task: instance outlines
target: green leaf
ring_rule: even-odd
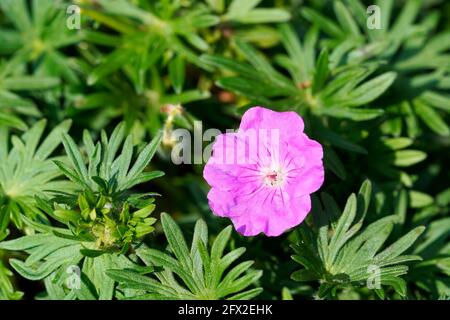
[[[198,220],[195,225],[194,234],[192,241],[191,249],[190,253],[192,258],[193,259],[200,250],[199,245],[204,244],[203,248],[206,249],[208,244],[208,231],[206,223],[202,220]]]
[[[118,176],[119,184],[121,185],[125,182],[131,161],[133,153],[133,146],[132,137],[130,134],[125,140],[120,157],[119,165],[118,166]]]
[[[106,271],[106,275],[110,277],[116,281],[125,284],[127,288],[139,290],[143,290],[154,291],[162,293],[166,293],[173,294],[172,290],[162,285],[156,281],[150,278],[140,274],[134,271],[128,270],[123,270],[111,269]]]
[[[351,14],[347,9],[345,5],[340,1],[335,1],[334,4],[334,9],[339,22],[343,29],[347,34],[350,34],[357,37],[361,36],[361,34],[358,26],[356,22]]]
[[[202,15],[195,17],[191,22],[192,26],[199,29],[202,28],[206,28],[214,26],[220,23],[221,19],[217,16],[216,15],[204,14],[206,15]],[[199,41],[203,41],[203,39],[199,37],[197,38],[202,40]],[[195,34],[190,34],[193,35]]]
[[[263,8],[258,8],[244,14],[241,14],[237,17],[232,19],[240,22],[248,24],[267,23],[285,22],[290,20],[291,16],[289,12],[283,9],[271,8],[267,9]]]
[[[166,213],[162,213],[161,216],[161,221],[163,228],[164,232],[166,236],[171,249],[184,268],[188,269],[188,270],[192,268],[192,262],[187,245],[180,229],[173,219]]]
[[[328,52],[325,48],[324,50],[322,50],[319,56],[316,66],[316,70],[314,75],[313,86],[313,92],[316,92],[320,90],[323,86],[329,74],[329,66],[328,68],[329,61],[328,56]]]
[[[331,144],[339,148],[354,152],[363,154],[367,154],[367,150],[362,147],[347,140],[343,138],[337,134],[329,130],[324,128],[322,131],[322,129],[317,133],[320,137],[320,138],[327,141]]]
[[[160,171],[153,171],[151,172],[145,172],[141,173],[135,178],[125,183],[124,184],[123,188],[125,189],[129,189],[136,185],[147,182],[154,179],[164,176],[164,172]]]
[[[291,26],[287,24],[283,24],[279,27],[280,39],[286,49],[288,53],[292,63],[292,67],[288,69],[290,69],[293,74],[296,83],[301,83],[308,80],[309,75],[308,73],[306,57],[300,41],[298,37]]]
[[[427,154],[422,151],[416,150],[399,150],[401,151],[396,151],[394,154],[394,165],[401,167],[405,167],[413,165],[422,161],[427,157]]]
[[[183,88],[183,86],[185,78],[185,68],[184,59],[179,56],[176,56],[169,64],[169,76],[170,78],[175,91],[178,94],[180,94]]]
[[[216,11],[220,13],[224,11],[225,6],[224,4],[224,0],[206,0],[206,1],[211,8]]]
[[[127,175],[127,180],[132,180],[138,177],[138,176],[145,168],[151,160],[156,152],[162,138],[162,133],[160,130],[152,140],[142,151],[139,155],[136,161],[130,170]]]
[[[227,286],[225,286],[225,282],[218,286],[218,291],[219,295],[224,296],[226,296],[234,292],[237,292],[242,290],[249,286],[253,283],[257,281],[262,275],[262,271],[260,270],[257,271],[255,270],[249,272],[232,283]]]
[[[229,58],[219,56],[207,55],[201,55],[201,61],[209,65],[229,70],[243,76],[252,78],[256,79],[260,79],[260,74],[253,68],[249,65]]]
[[[348,199],[341,217],[340,218],[334,231],[334,233],[330,240],[329,248],[328,263],[331,264],[334,260],[337,254],[339,249],[343,246],[346,241],[346,234],[353,222],[355,218],[356,214],[356,209],[357,199],[355,194],[352,194]]]
[[[37,150],[34,157],[37,160],[43,160],[50,156],[52,152],[56,149],[61,142],[63,134],[67,133],[72,124],[72,120],[66,120],[62,122],[52,130],[41,144]]]
[[[237,40],[236,43],[238,48],[244,55],[248,61],[252,64],[255,69],[262,73],[265,79],[270,79],[271,84],[275,85],[283,89],[292,94],[297,94],[297,88],[293,85],[291,81],[285,77],[280,73],[274,69],[268,61],[256,51],[253,47],[246,43],[242,41]]]
[[[208,91],[196,90],[188,90],[176,95],[165,95],[165,96],[161,98],[160,103],[163,104],[186,104],[192,102],[206,99],[210,97],[211,95]]]
[[[356,121],[365,121],[373,119],[378,117],[384,114],[384,110],[380,109],[368,109],[334,107],[330,108],[320,108],[317,112],[337,118],[343,118],[350,119]]]
[[[426,91],[419,99],[423,100],[424,104],[450,112],[450,96],[431,91]]]
[[[74,140],[66,133],[64,133],[62,140],[65,150],[75,170],[78,175],[84,182],[88,182],[88,172],[85,163],[79,150]]]
[[[270,105],[271,101],[263,96],[264,89],[256,83],[241,78],[235,77],[228,77],[218,80],[216,84],[220,87],[237,93],[247,97],[253,100],[258,103],[265,105]]]
[[[396,74],[393,72],[387,72],[359,86],[350,93],[349,100],[349,106],[358,106],[369,103],[377,98],[385,92],[391,85],[396,78]]]
[[[304,270],[298,270],[291,274],[291,278],[296,281],[300,282],[307,281],[311,281],[318,280],[316,274],[308,270]]]
[[[423,232],[426,228],[424,226],[420,226],[415,228],[402,237],[393,244],[375,256],[374,261],[383,261],[394,258],[398,256],[410,247]]]
[[[420,191],[411,190],[409,193],[410,200],[410,204],[412,208],[419,208],[427,206],[432,204],[434,200],[431,196],[425,193],[419,192]]]
[[[52,88],[59,85],[60,83],[59,79],[54,77],[49,77],[27,76],[16,76],[14,77],[10,77],[2,81],[2,86],[7,89],[12,90],[43,90]]]
[[[283,287],[282,292],[282,300],[294,300],[291,292],[287,287]]]
[[[231,232],[231,227],[227,227],[219,234],[214,242],[210,254],[207,248],[208,238],[208,230],[205,222],[200,220],[196,223],[190,252],[180,229],[168,214],[163,213],[161,219],[164,232],[169,243],[169,250],[174,254],[175,258],[166,253],[143,246],[136,250],[137,256],[148,266],[160,267],[164,270],[154,272],[153,275],[160,284],[170,288],[172,292],[164,292],[157,288],[141,288],[148,292],[142,297],[148,297],[162,299],[219,299],[223,298],[234,299],[245,299],[253,297],[261,292],[261,288],[251,289],[240,292],[257,281],[261,276],[261,271],[249,270],[253,261],[244,261],[234,266],[224,275],[225,271],[244,253],[245,248],[239,248],[232,251],[222,257],[224,251]],[[123,278],[120,282],[124,281],[123,287],[138,288],[135,280]],[[183,286],[175,280],[174,273],[183,282]],[[115,279],[119,280],[118,275],[114,275]]]
[[[137,19],[145,23],[150,25],[157,22],[159,20],[153,14],[148,11],[143,10],[137,7],[125,0],[100,0],[101,5],[105,8],[107,12],[119,15],[125,15],[125,16]]]
[[[393,38],[400,39],[406,35],[416,17],[419,13],[422,2],[417,0],[413,0],[407,2],[403,7],[401,12],[399,16],[395,19],[395,23],[393,25],[390,33]]]
[[[11,92],[7,91],[0,91],[0,108],[11,108],[15,112],[22,114],[36,117],[41,116],[41,113],[32,101],[19,96]]]
[[[208,43],[195,33],[189,33],[185,35],[186,39],[190,44],[196,48],[201,51],[207,51],[210,47]]]
[[[383,145],[389,148],[389,149],[396,150],[403,149],[409,146],[413,143],[413,140],[409,138],[403,137],[397,137],[399,138],[395,138],[385,139],[382,141]]]
[[[21,130],[26,130],[27,126],[25,122],[24,122],[18,117],[12,114],[4,112],[0,112],[0,126],[3,126],[15,128]]]
[[[336,24],[330,19],[321,14],[314,10],[309,8],[303,8],[301,12],[302,16],[313,23],[325,32],[334,37],[336,37],[341,38],[345,36],[345,33],[341,30],[337,24]]]
[[[324,162],[325,166],[335,173],[339,178],[344,179],[345,179],[347,174],[344,166],[342,162],[332,148],[325,148],[324,153]]]
[[[71,168],[62,162],[60,161],[55,160],[54,162],[65,176],[66,176],[72,181],[88,188],[89,186],[77,173],[73,173],[73,172],[72,168]]]
[[[0,6],[4,12],[14,24],[18,28],[16,29],[24,31],[31,29],[31,22],[30,17],[28,13],[26,1],[22,0],[5,0],[0,2]]]
[[[261,1],[262,0],[248,0],[244,2],[243,2],[239,0],[233,0],[229,6],[228,11],[225,17],[230,20],[231,20],[246,14],[249,12],[258,5]]]
[[[91,85],[95,84],[96,82],[122,67],[124,65],[130,62],[131,57],[133,56],[131,52],[127,49],[118,49],[104,59],[99,66],[96,67],[89,75],[87,81],[88,84]]]
[[[334,200],[326,194],[322,194],[322,205],[313,197],[314,226],[304,225],[299,230],[297,243],[292,246],[296,254],[291,257],[305,268],[292,273],[291,278],[297,281],[319,281],[321,285],[317,294],[322,297],[337,298],[337,289],[349,286],[356,288],[364,286],[364,282],[373,281],[372,276],[377,276],[382,285],[389,285],[399,290],[403,294],[400,282],[393,280],[407,273],[408,267],[402,263],[421,260],[421,257],[414,255],[400,255],[414,243],[423,231],[424,227],[419,227],[411,231],[383,250],[379,252],[390,235],[393,229],[393,223],[399,220],[397,215],[387,216],[376,221],[361,230],[369,206],[371,195],[371,184],[367,179],[361,186],[357,197],[353,193],[348,199],[344,210],[337,223],[333,221],[340,213]],[[328,217],[329,223],[323,217],[326,213]]]
[[[262,288],[254,288],[256,289],[251,289],[234,295],[226,299],[229,300],[250,300],[254,298],[264,291],[263,290]]]
[[[232,229],[230,225],[223,230],[219,233],[214,242],[211,249],[211,259],[214,261],[219,261],[220,258],[223,254],[226,245],[231,235],[231,233]]]
[[[431,130],[440,135],[445,136],[450,136],[450,129],[441,117],[434,109],[423,103],[419,101],[415,101],[413,104],[416,113],[424,122]]]
[[[10,213],[7,206],[4,206],[0,208],[0,241],[1,241],[8,236],[9,232],[7,229],[10,219]]]

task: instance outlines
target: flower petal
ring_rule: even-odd
[[[285,139],[291,136],[295,136],[302,133],[304,129],[304,124],[302,118],[295,112],[290,111],[284,112],[277,112],[258,106],[250,108],[246,111],[242,118],[239,130],[255,130],[257,131],[261,129],[268,130],[279,130],[281,140]]]

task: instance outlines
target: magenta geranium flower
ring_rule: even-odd
[[[244,114],[238,132],[218,135],[213,145],[212,154],[204,169],[204,177],[212,188],[208,194],[209,204],[214,214],[231,219],[237,231],[246,236],[253,236],[262,232],[269,236],[277,236],[302,222],[311,209],[310,194],[318,190],[324,181],[323,152],[322,147],[318,142],[308,138],[303,131],[304,125],[302,118],[296,112],[277,112],[261,107],[253,107]]]

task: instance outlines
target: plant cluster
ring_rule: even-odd
[[[0,299],[437,299],[450,297],[450,165],[450,6],[445,0],[335,0],[6,0],[0,0]],[[203,176],[204,164],[174,164],[170,158],[179,141],[173,138],[174,130],[183,128],[195,135],[197,121],[201,121],[204,128],[237,129],[241,116],[254,105],[278,111],[294,111],[303,118],[305,134],[323,146],[324,184],[312,197],[311,211],[301,224],[277,237],[243,236],[234,230],[229,220],[214,217],[207,198],[209,188]]]

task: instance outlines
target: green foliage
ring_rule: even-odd
[[[337,295],[337,289],[353,285],[365,286],[370,281],[380,297],[384,299],[385,293],[381,286],[386,285],[393,287],[400,296],[406,296],[406,282],[398,276],[406,274],[408,267],[402,263],[422,259],[418,255],[402,255],[415,241],[425,229],[418,226],[387,247],[383,249],[383,245],[391,234],[396,217],[388,216],[374,222],[361,230],[369,206],[371,194],[371,183],[367,180],[362,186],[357,196],[353,193],[348,199],[341,215],[336,203],[328,194],[322,193],[322,205],[317,202],[313,213],[315,218],[315,224],[313,229],[304,226],[299,229],[299,243],[292,246],[296,254],[291,257],[305,268],[295,272],[291,276],[295,281],[307,281],[320,280],[321,284],[318,293],[318,298],[332,297]],[[338,217],[337,221],[332,221]]]
[[[435,299],[442,297],[448,297],[450,294],[449,285],[450,267],[450,256],[449,258],[450,246],[448,241],[449,227],[450,219],[444,215],[449,212],[450,196],[450,188],[437,195],[437,203],[428,201],[427,203],[421,202],[419,211],[415,217],[415,221],[422,223],[429,221],[432,216],[441,213],[444,217],[440,217],[430,223],[423,236],[424,240],[420,245],[415,248],[414,253],[423,257],[423,261],[414,266],[410,273],[410,277],[417,283],[419,288],[414,292],[415,296],[420,297],[421,295],[420,291],[423,290],[428,294]]]
[[[407,114],[406,129],[409,137],[415,137],[418,131],[418,117],[430,129],[440,135],[449,136],[449,129],[439,113],[439,109],[448,111],[449,100],[444,91],[448,89],[448,66],[446,52],[449,48],[448,31],[436,32],[440,17],[437,11],[433,10],[419,22],[414,22],[418,19],[420,11],[425,5],[424,1],[417,0],[407,1],[394,20],[394,1],[382,0],[376,2],[380,9],[381,29],[368,29],[364,7],[361,1],[334,1],[334,17],[326,17],[316,10],[309,8],[303,8],[301,14],[329,37],[328,45],[335,50],[336,55],[334,61],[339,62],[343,57],[344,52],[348,53],[346,64],[360,64],[367,61],[389,62],[401,81],[394,85],[397,97],[396,102],[389,106],[388,112],[392,114]],[[402,123],[397,123],[401,119],[394,118],[386,122],[386,127],[395,121],[395,132],[389,130],[389,133],[401,132]],[[366,94],[373,94],[378,90],[366,90]]]
[[[15,291],[14,287],[10,280],[12,276],[12,272],[5,267],[1,261],[0,264],[0,300],[18,300],[22,298],[23,294],[22,292]]]
[[[157,220],[149,215],[155,210],[153,194],[125,193],[136,184],[145,182],[162,175],[161,172],[143,172],[155,153],[161,139],[160,134],[143,148],[132,165],[133,148],[131,135],[127,136],[121,153],[116,159],[116,155],[125,137],[125,129],[123,124],[119,124],[108,139],[106,132],[102,133],[101,142],[94,144],[88,132],[84,131],[84,141],[89,160],[87,168],[80,151],[70,136],[63,133],[63,143],[71,166],[62,161],[55,160],[58,169],[78,186],[70,194],[67,188],[51,199],[43,199],[35,192],[36,206],[49,217],[67,227],[56,227],[22,218],[28,225],[39,233],[0,243],[0,248],[10,250],[22,250],[30,254],[24,262],[16,259],[11,260],[12,267],[26,279],[37,280],[53,277],[52,283],[56,282],[61,286],[67,278],[62,276],[67,269],[82,264],[82,269],[84,289],[80,292],[72,292],[71,296],[81,299],[97,298],[102,299],[112,298],[114,283],[103,275],[96,275],[100,270],[115,266],[123,267],[128,261],[123,255],[127,254],[132,245],[154,230],[153,225]],[[33,134],[34,139],[40,139],[31,130],[28,135]],[[31,148],[34,153],[33,142],[29,142]],[[37,154],[39,160],[40,154],[38,149]]]
[[[60,27],[66,23],[65,8],[62,1],[44,0],[32,1],[29,9],[27,0],[5,0],[0,3],[0,9],[5,13],[6,18],[12,23],[0,31],[0,40],[2,44],[0,54],[11,54],[10,60],[0,61],[0,124],[23,130],[27,128],[26,123],[17,115],[36,117],[41,117],[42,113],[36,105],[35,99],[43,100],[41,92],[48,89],[55,89],[64,81],[75,84],[78,80],[69,59],[60,52],[66,47],[76,44],[81,38],[78,32]],[[17,92],[27,91],[33,98],[17,94]],[[27,74],[28,64],[32,64],[32,74]]]
[[[209,98],[211,82],[203,77],[195,77],[189,81],[198,83],[192,88],[185,88],[186,65],[191,64],[206,70],[211,69],[198,58],[201,52],[209,52],[221,47],[221,42],[228,41],[223,25],[228,24],[238,24],[237,35],[262,45],[272,45],[278,41],[276,33],[272,27],[264,27],[267,36],[261,37],[251,29],[247,30],[245,25],[280,22],[289,20],[290,14],[285,10],[278,8],[258,8],[259,1],[250,1],[242,11],[241,2],[235,1],[225,8],[225,2],[214,2],[194,1],[187,5],[179,1],[163,1],[156,3],[143,1],[131,2],[126,0],[102,1],[81,1],[83,15],[108,28],[109,32],[99,29],[82,30],[81,35],[86,45],[83,51],[89,65],[84,64],[79,67],[87,79],[88,85],[98,87],[98,93],[91,95],[74,97],[70,114],[78,114],[104,107],[102,101],[107,100],[110,112],[103,112],[102,121],[116,114],[122,114],[129,124],[137,126],[141,122],[146,122],[149,116],[161,126],[161,122],[156,111],[166,104],[189,103]],[[100,54],[105,47],[112,50],[105,54]],[[118,74],[131,85],[126,84],[117,77]],[[113,100],[108,93],[114,87]],[[166,74],[170,75],[167,82]]]
[[[450,296],[449,266],[450,160],[450,68],[449,5],[443,0],[376,1],[354,0],[245,0],[0,0],[0,299],[20,299],[45,288],[37,299],[353,299],[438,299]],[[300,226],[278,238],[243,238],[210,212],[202,165],[174,165],[170,156],[178,147],[174,132],[183,127],[199,139],[198,119],[203,130],[236,128],[243,112],[255,104],[279,111],[292,110],[303,116],[306,133],[324,147],[325,182],[318,195],[313,196],[312,213]],[[68,27],[78,12],[68,11],[69,4],[80,6],[80,29]],[[370,5],[379,6],[381,28],[371,28],[378,22],[376,13],[367,10]],[[201,143],[193,142],[193,154],[213,139]],[[237,262],[244,253],[250,261]],[[359,193],[352,194],[363,183]]]
[[[3,160],[0,166],[0,239],[5,238],[8,234],[7,228],[11,219],[17,228],[23,228],[23,217],[26,216],[35,219],[39,216],[43,218],[36,205],[35,197],[48,198],[59,190],[65,190],[69,191],[72,187],[69,182],[59,179],[61,173],[52,161],[62,157],[50,157],[61,141],[61,134],[68,131],[71,121],[65,121],[53,129],[44,140],[40,141],[45,129],[46,121],[41,120],[19,138],[15,134],[11,138],[12,147],[10,149],[7,129],[1,127],[0,156]]]
[[[88,159],[87,167],[81,153],[73,139],[67,133],[63,137],[63,144],[71,164],[71,167],[60,161],[54,161],[60,170],[82,190],[86,190],[90,192],[97,192],[103,195],[111,197],[115,199],[120,197],[126,190],[130,189],[136,185],[162,176],[163,172],[159,171],[149,172],[143,172],[153,157],[161,140],[162,136],[159,132],[154,139],[142,149],[134,164],[131,163],[133,155],[133,147],[132,136],[128,135],[125,140],[125,127],[122,122],[114,130],[109,140],[104,130],[102,131],[101,138],[95,145],[88,131],[83,131],[83,141],[86,151]],[[123,144],[120,155],[116,156],[122,144]]]
[[[124,268],[133,264],[128,259],[121,255],[113,254],[104,254],[89,248],[89,242],[83,242],[73,237],[69,230],[40,225],[33,225],[40,233],[1,243],[1,249],[25,251],[29,256],[25,261],[10,259],[11,266],[23,277],[30,280],[38,280],[45,279],[48,294],[53,295],[52,291],[58,290],[57,295],[49,298],[58,299],[112,299],[114,292],[114,284],[102,271],[116,266]],[[76,270],[81,264],[81,278],[79,287],[68,286],[71,275],[71,270]]]
[[[372,64],[352,66],[345,68],[335,68],[330,70],[327,50],[322,52],[316,62],[314,55],[306,55],[306,51],[314,53],[316,50],[315,43],[311,42],[303,49],[301,44],[291,28],[287,25],[282,25],[279,30],[281,40],[289,55],[280,55],[278,61],[291,76],[291,80],[278,71],[250,45],[237,39],[236,44],[239,51],[251,65],[225,58],[214,56],[203,56],[203,62],[238,73],[243,77],[229,77],[218,80],[218,86],[241,94],[249,98],[252,104],[272,105],[281,109],[290,108],[301,110],[306,108],[316,115],[326,115],[338,118],[346,118],[358,121],[368,120],[383,115],[383,110],[375,109],[371,110],[356,108],[365,105],[379,97],[391,85],[395,78],[395,73],[385,73],[364,82],[376,69],[376,65]]]
[[[252,265],[254,261],[244,261],[232,267],[229,271],[225,272],[244,252],[246,248],[237,248],[224,255],[224,251],[230,238],[231,232],[231,226],[227,227],[218,234],[208,251],[208,230],[204,221],[200,220],[196,223],[192,243],[189,249],[179,227],[169,215],[162,213],[161,222],[171,251],[174,257],[167,253],[154,249],[143,247],[137,249],[136,254],[148,267],[155,270],[151,277],[129,270],[110,270],[106,273],[115,280],[121,283],[122,288],[137,290],[129,296],[124,296],[128,299],[132,298],[143,299],[218,299],[225,298],[230,300],[243,299],[250,299],[256,296],[261,292],[263,288],[258,288],[241,291],[256,282],[261,276],[263,271],[253,270],[246,272]],[[176,280],[175,275],[181,279],[182,285]],[[163,268],[159,272],[158,268]]]

